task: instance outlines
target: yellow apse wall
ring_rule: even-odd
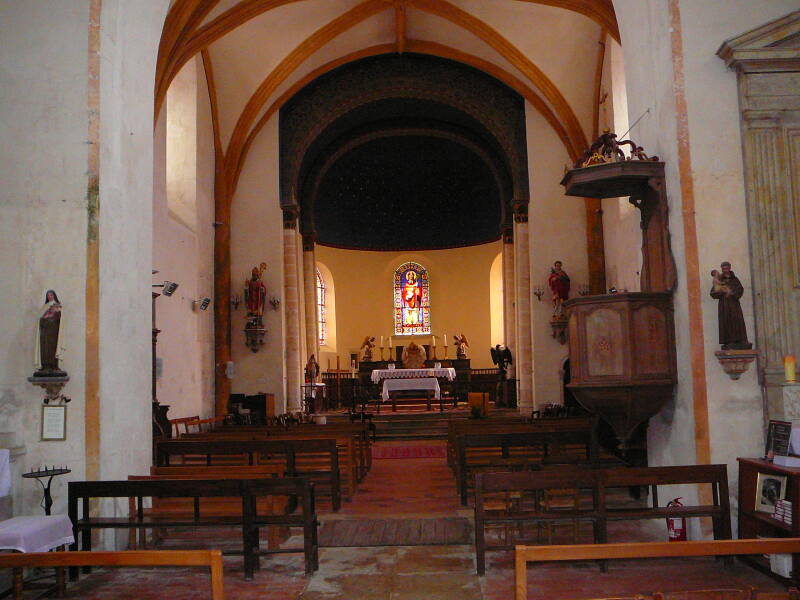
[[[469,343],[468,357],[472,359],[472,368],[488,368],[492,366],[489,349],[492,344],[492,320],[490,296],[490,275],[492,263],[501,251],[501,241],[476,246],[444,250],[403,252],[381,252],[348,250],[316,246],[316,260],[327,268],[332,276],[335,296],[335,347],[322,346],[320,354],[322,369],[335,368],[337,356],[342,369],[349,367],[351,353],[358,351],[366,335],[375,336],[378,346],[382,335],[386,348],[384,356],[388,356],[388,337],[393,331],[393,271],[406,261],[416,261],[428,270],[430,278],[430,293],[432,334],[436,336],[437,357],[444,358],[444,332],[449,336],[448,357],[454,357],[455,349],[451,342],[453,334],[465,334]],[[419,344],[431,344],[431,335],[421,336],[393,336],[394,344],[406,345],[412,340]]]

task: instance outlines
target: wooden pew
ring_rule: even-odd
[[[79,539],[83,550],[91,550],[91,533],[93,529],[120,528],[137,530],[172,527],[212,527],[228,525],[241,527],[242,532],[245,578],[252,579],[254,569],[258,566],[259,547],[258,528],[263,526],[304,527],[304,546],[302,551],[294,548],[263,551],[267,553],[304,551],[307,574],[318,569],[317,521],[315,509],[313,484],[301,478],[275,478],[266,479],[162,480],[98,481],[68,482],[68,513],[75,529],[76,541],[69,549],[77,551]],[[94,517],[89,512],[90,501],[98,498],[135,498],[135,510],[132,515],[121,517]],[[173,515],[145,514],[144,497],[155,499],[174,498],[194,498],[194,512],[187,516],[183,511]],[[300,499],[300,514],[258,514],[257,499],[265,496],[295,496]],[[201,498],[237,497],[241,499],[241,514],[235,516],[209,515],[201,513]],[[77,576],[73,570],[71,577]]]
[[[596,432],[597,418],[566,418],[562,419],[541,419],[527,424],[502,427],[505,431],[462,432],[455,435],[455,477],[462,505],[467,505],[468,489],[472,481],[471,475],[478,470],[510,470],[535,468],[544,464],[562,462],[595,465],[598,459],[598,442]]]
[[[727,466],[723,464],[713,465],[672,466],[605,469],[601,481],[605,497],[608,489],[618,487],[650,487],[650,506],[634,507],[621,507],[607,506],[607,519],[612,520],[624,520],[657,519],[671,517],[712,517],[714,538],[718,540],[731,538],[730,502],[728,489]],[[658,486],[669,485],[686,485],[689,484],[708,485],[711,489],[712,505],[703,505],[674,507],[666,508],[666,503],[670,498],[659,498]]]
[[[168,420],[172,427],[172,436],[176,438],[182,434],[190,433],[189,428],[190,427],[198,426],[198,432],[199,430],[199,424],[200,418],[198,414],[194,416],[177,418]],[[181,433],[181,427],[182,426],[183,430]]]
[[[726,465],[697,465],[691,466],[647,467],[620,469],[582,469],[578,467],[563,466],[553,471],[506,473],[485,473],[476,475],[475,492],[475,518],[478,573],[482,574],[485,550],[508,548],[508,545],[487,547],[484,542],[484,523],[535,523],[567,519],[590,520],[594,523],[594,543],[603,543],[607,538],[607,520],[664,519],[668,517],[711,517],[714,524],[713,532],[717,540],[731,539],[731,530]],[[534,501],[533,506],[504,507],[499,510],[488,508],[484,499],[487,493],[512,495],[570,488],[584,489],[591,492],[593,506],[589,509],[547,511]],[[691,485],[710,485],[712,489],[712,505],[688,505],[673,508],[659,507],[658,485]],[[609,506],[608,490],[615,488],[628,488],[632,486],[646,486],[651,488],[651,506]]]
[[[485,554],[487,550],[512,549],[509,543],[488,545],[485,536],[487,526],[508,526],[518,528],[527,525],[537,526],[553,522],[568,520],[587,521],[592,523],[595,543],[606,542],[606,530],[604,500],[600,493],[596,471],[574,467],[568,467],[550,471],[478,473],[475,479],[475,537],[477,573],[483,576],[485,572]],[[540,499],[545,491],[566,488],[589,491],[592,498],[592,507],[567,510],[548,510],[541,505]],[[502,501],[498,507],[496,500],[499,495]]]
[[[13,568],[14,584],[14,600],[22,600],[22,572],[24,568],[42,567],[89,567],[93,566],[114,567],[173,567],[200,566],[209,567],[212,600],[224,600],[222,553],[218,550],[184,550],[162,551],[145,550],[147,551],[91,552],[57,552],[0,554],[0,568]],[[64,595],[63,577],[60,582],[59,596]]]
[[[704,541],[597,544],[542,546],[517,545],[515,549],[515,600],[527,600],[527,563],[537,561],[602,560],[612,559],[711,556],[726,556],[756,554],[800,553],[800,538],[770,539],[756,539]]]
[[[271,467],[276,475],[307,478],[314,483],[316,496],[330,496],[333,510],[338,511],[341,505],[341,488],[338,451],[335,439],[303,439],[229,440],[212,438],[162,441],[156,443],[156,471],[151,470],[151,474],[179,473],[183,469],[193,467],[199,479],[203,472],[202,467],[216,465],[226,465],[240,467],[260,465]],[[182,457],[180,462],[169,459],[176,456]]]
[[[193,440],[293,440],[335,439],[339,450],[339,462],[342,492],[346,500],[351,500],[358,483],[371,466],[371,449],[369,437],[368,423],[346,423],[342,424],[316,425],[304,425],[287,428],[277,427],[256,427],[250,426],[221,428],[213,432],[183,435],[180,439]]]

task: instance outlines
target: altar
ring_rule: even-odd
[[[437,401],[441,401],[441,390],[439,385],[438,378],[442,378],[452,381],[456,379],[456,372],[453,367],[445,368],[397,369],[376,369],[372,371],[371,378],[372,382],[377,384],[382,382],[381,400],[388,403],[392,391],[420,390],[426,393],[431,392]]]

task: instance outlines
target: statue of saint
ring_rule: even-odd
[[[262,317],[267,295],[266,287],[261,279],[263,273],[266,268],[266,264],[261,262],[261,266],[252,268],[251,278],[245,282],[245,301],[248,317]]]
[[[570,283],[570,279],[566,272],[562,269],[562,261],[555,261],[548,279],[548,284],[552,293],[552,300],[554,308],[553,316],[559,318],[562,316],[562,308],[563,302],[569,299]]]
[[[58,363],[61,353],[61,328],[62,308],[55,291],[51,289],[46,292],[44,308],[38,324],[35,347],[35,377],[61,377],[67,375],[65,371],[59,369]]]
[[[372,350],[375,346],[375,340],[374,336],[367,335],[362,343],[361,349],[364,351],[362,361],[365,362],[372,362],[373,359],[372,354]]]
[[[453,338],[454,343],[456,346],[456,359],[467,359],[467,352],[466,350],[469,346],[466,336],[462,333],[461,335],[454,335]]]
[[[731,265],[728,261],[721,263],[721,273],[716,270],[712,271],[713,282],[710,296],[718,300],[719,340],[723,350],[734,349],[751,349],[752,345],[747,338],[746,327],[740,303],[744,290],[743,286],[731,269]]]

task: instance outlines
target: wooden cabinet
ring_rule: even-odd
[[[738,458],[739,466],[739,488],[738,503],[739,509],[738,526],[740,539],[764,537],[800,537],[800,518],[796,517],[800,500],[800,468],[793,468],[778,466],[766,460],[760,459]],[[763,493],[759,486],[759,474],[775,476],[780,479],[785,478],[785,488],[784,497],[791,502],[794,516],[792,524],[788,524],[773,518],[770,513],[757,510],[757,497]],[[753,566],[770,574],[784,581],[789,581],[771,573],[767,559],[761,556],[742,557]],[[795,585],[800,577],[800,555],[793,555],[792,568]]]

